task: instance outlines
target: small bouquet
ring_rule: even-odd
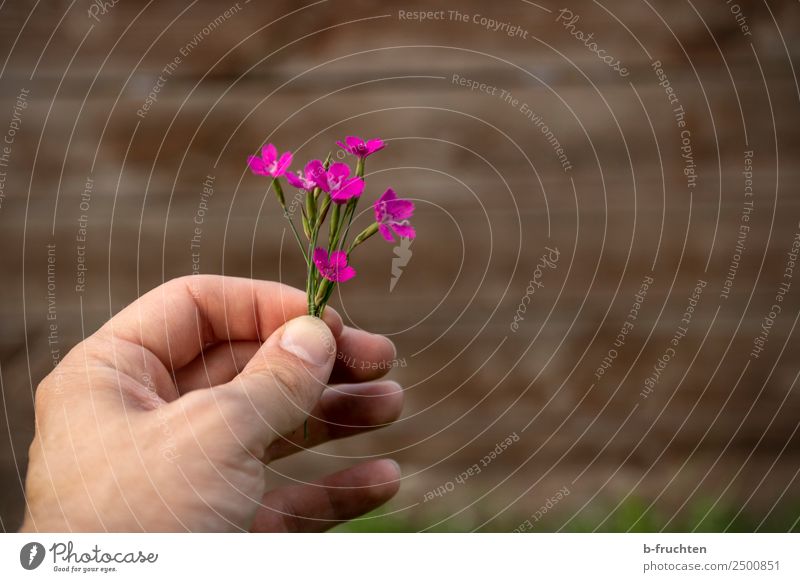
[[[342,150],[356,158],[356,168],[354,173],[346,163],[332,162],[330,153],[325,161],[312,160],[306,164],[304,170],[296,173],[288,171],[293,159],[291,151],[280,154],[273,144],[263,146],[260,156],[248,156],[248,165],[254,174],[272,178],[271,185],[306,262],[307,268],[306,286],[309,315],[321,317],[337,283],[342,283],[354,277],[356,272],[350,263],[352,253],[361,244],[378,232],[389,242],[395,242],[395,235],[403,238],[414,239],[416,230],[408,223],[414,211],[414,204],[409,200],[399,198],[390,187],[373,204],[375,221],[362,231],[348,245],[348,237],[358,203],[365,189],[364,171],[367,157],[385,148],[385,143],[379,139],[366,140],[350,135],[343,141],[336,142]],[[281,181],[282,177],[300,192],[295,200],[304,199],[301,209],[302,237],[294,222],[295,205],[287,209],[286,199]]]

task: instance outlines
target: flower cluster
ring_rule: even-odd
[[[348,164],[340,162],[331,163],[331,155],[324,161],[310,160],[300,172],[287,171],[294,160],[291,151],[280,154],[273,144],[264,145],[260,156],[250,156],[247,163],[254,174],[272,178],[272,187],[307,264],[307,278],[306,285],[309,315],[321,316],[337,283],[345,282],[357,275],[350,263],[350,257],[355,248],[378,232],[389,242],[395,241],[395,236],[410,239],[415,238],[415,231],[409,222],[414,212],[414,202],[398,197],[394,190],[388,189],[373,203],[374,221],[356,236],[348,246],[347,240],[358,203],[365,189],[364,169],[367,157],[385,148],[385,141],[378,139],[367,140],[349,135],[345,140],[336,143],[343,150],[357,159],[354,173]],[[302,237],[287,209],[281,180],[282,176],[292,186],[305,193],[305,204],[302,210]]]

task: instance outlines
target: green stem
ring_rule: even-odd
[[[343,249],[354,217],[356,207],[358,203],[359,198],[353,198],[348,201],[345,214],[345,220],[347,220],[347,226],[341,239],[339,246],[339,250]],[[365,171],[365,158],[359,157],[356,166],[356,176],[363,179]]]
[[[355,198],[348,201],[345,213],[345,220],[347,221],[347,225],[344,232],[339,245],[339,250],[343,249],[352,224],[353,219],[358,199]]]
[[[289,216],[288,213],[284,213],[289,223],[300,250],[306,263],[310,262],[309,261],[309,257],[306,252],[303,246],[299,233],[296,228],[292,220]]]
[[[324,279],[321,284],[316,294],[314,302],[316,307],[319,308],[324,305],[323,300],[327,295],[329,298],[329,290],[332,290],[333,284],[329,279]]]
[[[331,205],[331,201],[330,197],[326,194],[321,205],[319,215],[317,219],[316,228],[319,230],[326,217],[329,209]]]
[[[351,226],[358,201],[357,198],[349,200],[342,211],[341,205],[331,201],[329,197],[323,202],[316,223],[317,233],[332,203],[333,207],[329,229],[329,238],[328,253],[343,249]],[[309,299],[313,291],[313,308],[309,307],[311,314],[321,317],[336,285],[327,279],[322,279],[318,274],[315,278],[315,289],[309,288]],[[350,248],[350,251],[377,231],[377,224],[373,224],[359,235]],[[365,170],[365,162],[363,158],[358,158],[355,175],[363,180]],[[330,153],[325,163],[326,170],[330,162]],[[343,234],[341,231],[346,220],[347,224]],[[308,284],[312,285],[310,279]]]
[[[330,283],[327,287],[326,291],[322,294],[322,298],[317,303],[317,307],[320,317],[326,306],[335,288],[336,284],[331,282],[326,279],[325,281]],[[318,295],[319,296],[322,290],[322,286]]]
[[[363,230],[354,240],[347,252],[349,258],[350,253],[359,245],[374,235],[378,230],[379,226],[377,222],[375,222]]]
[[[284,212],[286,211],[285,198],[283,191],[278,178],[273,178],[272,184],[277,198],[280,205]]]
[[[316,201],[313,190],[311,190],[306,192],[306,213],[308,220],[309,227],[311,228],[315,225],[316,221]]]
[[[313,283],[314,279],[313,270],[316,268],[312,261],[307,262],[307,280],[306,284],[307,290],[307,299],[308,315],[314,315],[314,305],[313,301],[314,293],[314,287]]]
[[[307,262],[307,296],[309,315],[317,315],[314,300],[316,294],[316,290],[318,278],[316,266],[313,262],[313,253],[316,247],[319,233],[323,217],[321,217],[313,222],[314,226],[311,239],[309,242],[309,249],[308,254],[309,258]]]
[[[285,207],[285,199],[282,188],[278,179],[274,177],[272,184],[279,202],[283,211],[284,217],[288,220],[289,224],[303,256],[307,263],[309,262],[309,258],[304,249],[304,247],[299,234],[294,224]]]
[[[329,229],[329,252],[335,248],[335,244],[338,240],[338,234],[341,224],[340,219],[341,205],[334,202]]]

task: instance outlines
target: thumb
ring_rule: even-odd
[[[259,445],[265,447],[277,436],[291,432],[304,422],[309,412],[318,401],[328,381],[335,361],[336,347],[334,336],[329,328],[321,319],[310,316],[303,316],[289,321],[271,335],[238,376],[233,379],[224,389],[233,391],[239,404],[237,408],[245,410],[245,418],[252,417],[253,421],[239,427],[257,440]]]

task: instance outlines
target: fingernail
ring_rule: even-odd
[[[385,336],[377,334],[372,334],[375,335],[381,338],[387,343],[391,346],[392,352],[392,360],[395,360],[397,356],[397,350],[395,345],[393,341],[389,338]]]
[[[385,459],[385,462],[386,461],[393,465],[396,469],[398,476],[402,476],[402,471],[400,466],[398,462],[393,459]]]
[[[303,316],[290,321],[286,324],[280,340],[280,345],[282,349],[294,355],[309,364],[318,367],[325,366],[335,353],[335,344],[330,330],[326,324],[318,318],[310,316]]]

